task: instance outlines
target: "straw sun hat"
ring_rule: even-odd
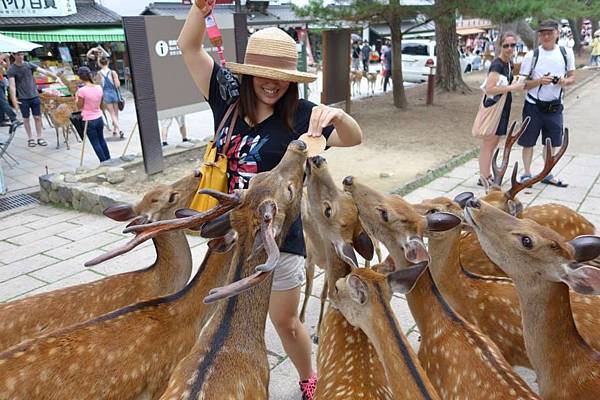
[[[297,70],[297,53],[295,41],[286,33],[278,28],[273,27],[263,29],[254,33],[249,37],[243,64],[228,62],[227,66],[233,73],[249,75],[277,80],[302,83],[307,83],[316,80],[316,75],[310,73],[302,72]]]

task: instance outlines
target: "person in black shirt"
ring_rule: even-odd
[[[517,82],[513,83],[513,58],[516,45],[518,39],[515,33],[510,32],[506,32],[500,35],[497,48],[500,50],[500,55],[491,62],[486,82],[485,89],[486,95],[484,101],[484,106],[487,107],[491,106],[500,100],[501,96],[507,96],[498,127],[495,135],[484,137],[480,147],[480,156],[479,160],[480,176],[477,184],[484,187],[486,179],[491,184],[491,160],[494,152],[499,143],[500,137],[506,135],[510,114],[512,99],[511,91],[523,90],[525,84]]]
[[[316,75],[297,71],[297,54],[295,42],[288,34],[277,28],[267,28],[256,32],[248,39],[244,64],[227,62],[228,69],[242,77],[239,83],[239,117],[234,124],[231,140],[227,150],[229,191],[240,188],[246,188],[251,178],[260,172],[270,170],[276,166],[283,156],[289,143],[305,133],[314,136],[326,136],[328,146],[347,147],[359,144],[362,140],[362,132],[356,121],[342,110],[298,99],[298,83],[314,82]],[[280,263],[275,271],[269,309],[269,314],[286,352],[298,371],[303,399],[312,399],[316,383],[316,375],[311,364],[311,341],[307,331],[298,319],[298,307],[300,296],[300,287],[304,280],[304,258],[306,254],[301,221],[299,217],[291,228],[282,246]],[[231,103],[226,91],[219,83],[218,77],[224,75],[221,68],[202,47],[206,27],[204,17],[210,10],[192,6],[178,41],[183,57],[195,83],[208,102],[213,112],[215,126],[219,125]],[[217,135],[217,147],[222,150],[229,128],[223,128]],[[229,127],[232,117],[222,126]]]

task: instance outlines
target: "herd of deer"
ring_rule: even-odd
[[[217,207],[202,213],[183,208],[190,202],[200,178],[197,172],[169,186],[160,186],[147,193],[137,206],[119,205],[106,209],[105,215],[118,221],[131,221],[125,231],[136,234],[130,242],[86,263],[90,266],[124,253],[151,238],[158,254],[155,263],[145,269],[0,305],[0,399],[268,399],[269,366],[264,337],[272,277],[279,260],[278,246],[298,214],[302,214],[308,251],[307,264],[322,266],[327,273],[321,306],[328,302],[318,328],[319,338],[317,399],[599,399],[600,391],[600,271],[596,258],[600,255],[600,240],[593,225],[573,210],[554,204],[525,208],[515,196],[526,187],[542,180],[564,153],[568,140],[554,157],[547,142],[544,170],[525,184],[518,182],[514,170],[510,190],[501,189],[511,147],[525,128],[526,120],[517,133],[512,125],[500,167],[494,159],[494,183],[479,200],[471,193],[410,204],[398,196],[379,193],[352,177],[344,178],[342,189],[333,181],[323,156],[307,159],[305,143],[293,141],[277,168],[254,176],[248,189],[231,194],[203,191],[219,200]],[[389,303],[394,292],[405,294],[421,336],[418,354],[413,351]],[[196,230],[210,241],[200,269],[191,280],[192,256],[183,230]],[[355,252],[371,260],[377,240],[384,244],[391,256],[373,267],[360,268]],[[513,370],[513,366],[531,367],[537,374],[539,396]]]
[[[351,70],[349,75],[351,86],[351,95],[361,94],[361,83],[363,78],[367,79],[368,86],[367,89],[367,93],[371,92],[373,96],[375,92],[375,88],[379,75],[379,71],[375,72],[368,72],[360,70]]]

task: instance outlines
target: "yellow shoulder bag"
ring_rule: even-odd
[[[211,189],[226,193],[228,192],[227,168],[228,161],[226,154],[239,112],[238,100],[231,105],[222,119],[213,139],[207,144],[201,168],[202,177],[197,190],[204,189]],[[190,205],[190,208],[202,212],[206,211],[214,207],[218,204],[217,200],[210,196],[196,193]],[[218,136],[233,110],[232,121],[228,129],[226,141],[220,154],[217,150],[217,144]]]

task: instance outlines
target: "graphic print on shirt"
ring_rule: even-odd
[[[251,178],[258,173],[258,168],[257,163],[261,161],[260,150],[267,141],[267,137],[263,137],[259,134],[255,136],[250,135],[240,136],[233,133],[226,154],[228,161],[228,172],[227,170],[229,189],[230,193],[237,189],[246,189]],[[221,133],[217,147],[222,149],[226,140],[228,128],[224,128]]]

